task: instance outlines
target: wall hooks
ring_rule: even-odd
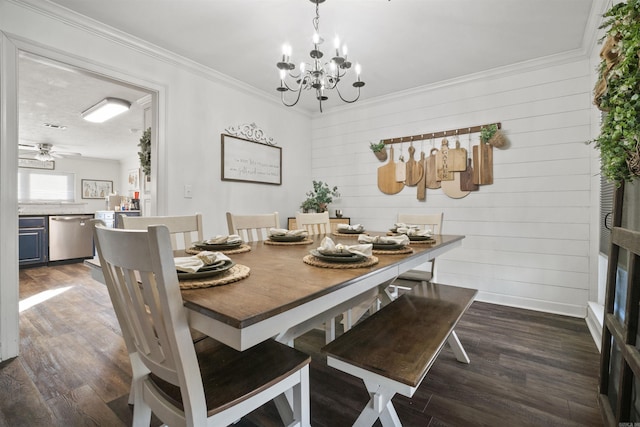
[[[431,132],[431,139],[443,137],[454,133],[457,135],[469,134],[473,133],[480,132],[482,128],[490,126],[495,124],[499,130],[501,127],[501,122],[486,124],[476,126],[454,129],[436,132]],[[417,135],[400,137],[385,139],[381,141],[385,144],[393,144],[412,141],[414,139],[424,139],[424,134],[419,134]]]

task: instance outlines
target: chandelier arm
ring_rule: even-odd
[[[285,100],[284,96],[284,92],[281,92],[281,100],[284,105],[288,107],[290,107],[294,106],[298,103],[302,91],[299,89],[295,92],[297,92],[297,96],[295,102],[291,103],[293,104],[288,104]]]
[[[360,89],[358,86],[358,94],[356,98],[352,100],[348,100],[344,98],[341,94],[339,89],[336,84],[335,88],[341,100],[346,103],[352,103],[357,102],[360,96]]]

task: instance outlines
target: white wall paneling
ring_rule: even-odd
[[[589,293],[591,255],[590,212],[592,208],[591,181],[594,148],[585,144],[591,137],[591,106],[590,65],[587,59],[575,59],[544,68],[501,76],[495,74],[487,77],[418,90],[403,97],[373,102],[314,117],[312,154],[314,174],[339,187],[342,196],[331,208],[339,208],[356,223],[364,223],[368,229],[385,230],[394,222],[398,212],[444,212],[444,233],[467,235],[462,247],[439,258],[437,279],[441,282],[480,289],[479,299],[534,309],[585,317]],[[368,147],[370,141],[475,125],[499,121],[511,144],[505,149],[494,149],[494,184],[485,186],[461,199],[450,199],[439,190],[428,189],[426,202],[417,201],[415,187],[407,187],[397,195],[386,195],[377,190],[377,168],[385,164],[376,159]],[[428,156],[432,140],[414,142],[417,159],[422,148]],[[464,134],[460,138],[461,147],[469,149],[469,138]],[[470,145],[478,144],[478,134],[473,134]],[[408,146],[406,142],[402,148],[406,160]],[[401,145],[394,144],[397,159]],[[440,147],[441,139],[432,142],[436,148]],[[450,147],[456,139],[449,137]]]

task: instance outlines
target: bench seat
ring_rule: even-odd
[[[424,283],[415,287],[411,293],[404,294],[321,349],[326,353],[328,365],[362,379],[373,397],[354,425],[372,425],[378,417],[384,425],[401,425],[390,401],[396,392],[411,398],[447,341],[455,337],[454,328],[475,298],[476,290],[431,283]]]

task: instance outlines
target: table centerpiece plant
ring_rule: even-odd
[[[602,122],[599,136],[592,141],[600,152],[602,174],[609,180],[619,185],[625,181],[632,181],[640,175],[640,0],[629,0],[614,5],[603,15],[604,20],[600,28],[606,29],[603,46],[600,53],[599,78],[594,89],[594,104],[605,113]]]
[[[313,180],[313,190],[306,193],[307,199],[304,200],[300,206],[303,212],[313,211],[322,212],[326,211],[329,204],[333,202],[333,197],[340,197],[337,186],[331,188],[326,182]]]

